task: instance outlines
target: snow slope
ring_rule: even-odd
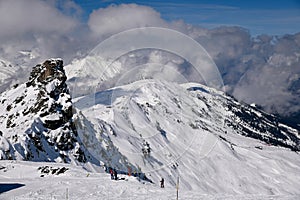
[[[110,81],[114,78],[120,73],[122,67],[120,62],[116,62],[105,60],[101,57],[97,56],[88,56],[80,60],[75,59],[71,64],[65,66],[66,74],[69,78],[67,81],[73,96],[76,97],[89,94],[97,88],[99,84],[99,80],[101,80],[101,86],[108,87],[104,86],[106,81],[111,80],[106,84],[111,85]],[[106,71],[102,74],[98,71]]]
[[[176,188],[168,184],[163,190],[157,185],[146,182],[140,182],[137,178],[120,175],[123,180],[116,181],[110,180],[110,175],[101,172],[101,168],[96,172],[88,172],[83,168],[72,165],[53,163],[10,161],[0,161],[0,200],[8,200],[12,199],[17,200],[27,200],[39,199],[44,200],[48,199],[54,200],[58,199],[83,200],[85,199],[94,200],[104,199],[109,200],[128,200],[132,199],[143,200],[147,199],[164,200],[176,199]],[[179,187],[179,199],[198,200],[212,200],[216,199],[235,200],[250,200],[254,199],[279,200],[291,200],[298,199],[300,195],[275,195],[249,194],[237,194],[233,195],[227,194],[209,194],[198,191],[189,191]],[[69,169],[64,174],[55,175],[42,173],[38,168],[47,166],[57,169],[66,168]],[[10,187],[15,189],[8,189]]]
[[[10,89],[14,87],[18,84],[21,84],[26,82],[32,65],[36,63],[39,56],[36,50],[22,50],[24,51],[14,52],[14,55],[3,55],[2,53],[0,60],[0,93],[1,93]]]
[[[300,155],[295,151],[299,150],[299,134],[296,130],[282,124],[274,117],[249,106],[243,105],[215,90],[199,84],[190,83],[181,85],[155,80],[142,80],[131,84],[96,93],[95,96],[87,96],[75,99],[75,104],[82,112],[86,119],[94,129],[109,138],[128,162],[134,165],[152,181],[157,184],[161,177],[165,178],[166,184],[174,187],[179,176],[182,190],[198,191],[202,194],[227,194],[234,195],[243,194],[282,195],[299,194],[300,168]],[[94,157],[99,157],[93,144],[98,142],[92,139],[92,142],[83,142]],[[114,167],[119,168],[115,164],[111,163]],[[122,170],[127,167],[123,165]],[[101,160],[106,164],[106,160]]]
[[[15,66],[9,62],[4,60],[1,60],[0,58],[0,93],[1,93],[17,84],[22,83],[24,80],[24,75],[26,70],[23,69],[26,67]]]

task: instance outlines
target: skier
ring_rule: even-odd
[[[161,184],[161,188],[164,188],[164,178],[162,178],[160,182]]]
[[[132,168],[128,167],[128,176],[131,176],[131,169]]]
[[[115,179],[114,178],[114,172],[112,171],[115,171],[111,168],[109,168],[109,172],[111,175],[111,180]]]
[[[114,169],[114,176],[115,180],[118,180],[117,174],[117,170]]]

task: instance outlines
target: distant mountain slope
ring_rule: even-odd
[[[13,66],[11,63],[0,59],[0,93],[4,91],[9,89],[20,82],[22,80],[18,80],[17,75],[22,74],[23,69],[20,67]]]
[[[292,151],[299,151],[299,132],[294,129],[283,124],[275,117],[249,106],[240,104],[232,98],[224,95],[223,93],[199,84],[189,83],[181,85],[153,80],[144,80],[97,93],[93,96],[80,97],[75,100],[75,104],[82,112],[92,127],[96,127],[97,131],[108,137],[123,155],[143,172],[154,182],[158,183],[161,177],[165,177],[166,183],[175,186],[178,176],[180,177],[181,187],[211,193],[259,193],[268,194],[286,192],[298,193],[291,186],[300,180],[298,173],[300,161],[300,155]],[[87,149],[97,158],[96,150],[93,145]]]

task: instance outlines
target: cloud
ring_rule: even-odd
[[[159,13],[150,7],[133,4],[123,4],[119,5],[112,5],[106,8],[101,8],[97,10],[92,12],[89,18],[88,24],[90,29],[94,34],[101,35],[109,35],[117,33],[126,30],[134,28],[154,26],[163,27],[167,26],[167,22],[160,18],[160,13]]]
[[[275,36],[261,35],[253,38],[250,34],[248,30],[238,27],[220,27],[202,32],[197,36],[197,29],[193,31],[194,38],[205,47],[216,63],[222,75],[223,80],[229,93],[239,100],[248,103],[255,103],[263,107],[266,111],[283,115],[289,115],[300,111],[300,57],[300,33],[296,34],[280,36]]]
[[[252,41],[252,49],[249,53],[251,56],[250,62],[239,63],[242,65],[249,65],[240,79],[234,86],[233,95],[240,100],[250,103],[253,102],[264,107],[269,112],[278,113],[284,115],[289,115],[292,113],[299,112],[300,108],[300,67],[300,33],[293,35],[288,35],[280,37],[273,37],[267,36],[261,37],[261,40]],[[244,58],[244,55],[240,60]]]
[[[27,1],[12,0],[8,1],[0,0],[0,25],[1,29],[0,34],[0,55],[3,59],[11,61],[13,65],[24,65],[29,66],[42,61],[47,58],[52,57],[62,57],[68,62],[73,59],[77,52],[85,50],[86,46],[89,45],[88,39],[85,37],[81,37],[85,30],[86,30],[78,19],[82,9],[72,1],[50,0],[45,1],[37,0],[25,0]],[[29,51],[31,52],[29,57],[24,56],[20,51]]]
[[[79,9],[74,3],[66,1],[61,4],[61,9],[57,8],[55,4],[60,3],[56,0],[52,1],[28,0],[25,1],[13,0],[8,1],[0,0],[0,25],[1,29],[0,34],[0,59],[8,61],[16,68],[16,73],[12,74],[10,78],[8,77],[4,80],[0,80],[2,86],[7,86],[5,87],[0,87],[2,92],[4,88],[6,89],[13,84],[22,82],[27,79],[31,67],[49,57],[62,57],[67,61],[73,59],[79,49],[86,47],[83,45],[86,41],[79,41],[78,29],[80,28],[80,22],[73,16],[79,14]],[[78,35],[76,37],[74,33]]]
[[[10,36],[21,35],[29,33],[43,33],[56,32],[65,33],[70,31],[76,26],[77,22],[73,19],[63,14],[57,9],[51,6],[43,1],[32,0],[22,1],[14,0],[8,1],[2,0],[0,3],[0,23],[1,29],[0,36]]]

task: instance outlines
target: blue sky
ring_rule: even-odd
[[[153,8],[160,13],[162,18],[168,21],[179,20],[181,19],[190,24],[211,28],[223,25],[232,26],[241,26],[250,30],[250,33],[254,35],[261,34],[281,35],[283,34],[300,32],[300,0],[254,0],[250,1],[242,0],[204,0],[198,1],[194,0],[176,1],[164,0],[166,1],[156,0],[141,0],[131,1],[125,0],[121,1],[117,0],[104,0],[100,1],[88,0],[74,0],[83,10],[83,20],[87,20],[90,13],[99,8],[104,8],[112,4],[133,3],[149,6]]]

